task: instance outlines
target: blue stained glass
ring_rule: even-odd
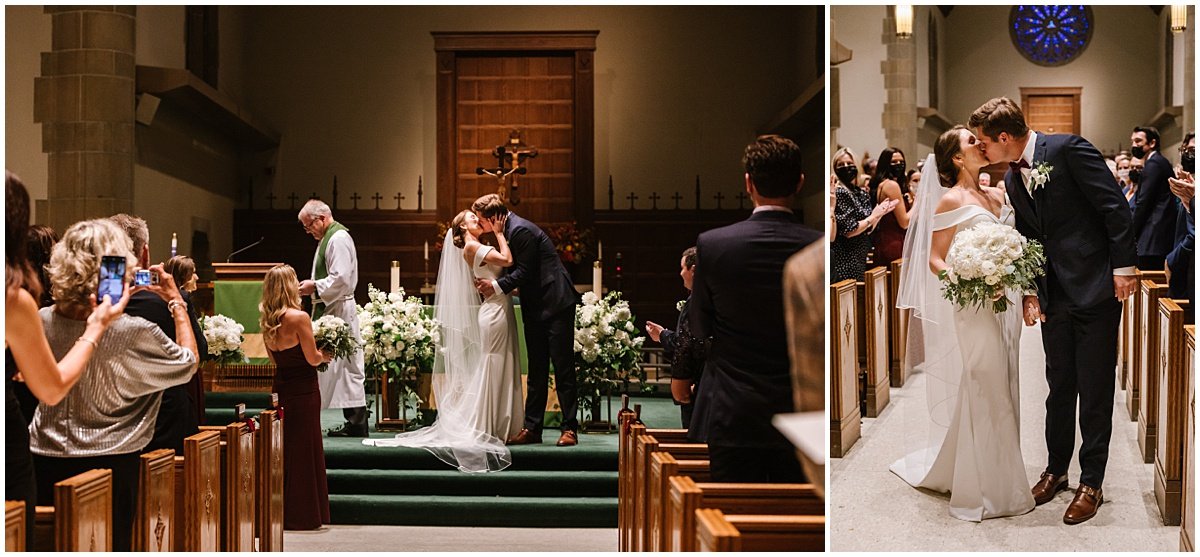
[[[1092,16],[1090,8],[1086,6],[1055,6],[1014,6],[1010,14],[1010,35],[1015,46],[1029,60],[1039,65],[1054,66],[1065,64],[1079,55],[1089,43],[1092,30],[1091,20]]]

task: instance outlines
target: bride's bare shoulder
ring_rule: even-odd
[[[960,188],[951,188],[941,197],[935,210],[935,213],[943,213],[960,208],[963,204],[963,197]]]

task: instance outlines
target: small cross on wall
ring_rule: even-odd
[[[630,202],[630,210],[631,210],[635,209],[634,202],[639,198],[636,193],[632,192],[627,196],[627,198]]]
[[[657,210],[657,201],[662,198],[656,192],[652,192],[651,196],[647,198],[652,201],[652,210]]]
[[[397,205],[396,209],[399,210],[401,209],[401,202],[406,198],[402,193],[398,193],[393,197],[397,200]]]
[[[293,192],[287,198],[289,199],[290,203],[290,208],[294,210],[295,208],[294,206],[296,201],[300,198]]]
[[[716,209],[721,209],[722,207],[722,202],[725,197],[721,192],[716,193],[713,197],[716,201],[717,205]]]
[[[675,203],[674,209],[680,209],[680,202],[683,198],[681,194],[677,191],[670,197]]]
[[[356,192],[349,197],[352,201],[353,205],[352,209],[358,209],[357,204],[357,203],[361,198],[361,196]]]
[[[377,191],[374,196],[370,198],[373,199],[375,203],[375,208],[377,211],[380,207],[379,205],[382,198],[382,197]]]
[[[272,193],[267,193],[269,194],[265,197],[268,201],[269,207],[269,209],[273,209],[273,202],[277,197]]]

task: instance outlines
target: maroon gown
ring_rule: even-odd
[[[272,388],[279,395],[279,402],[284,410],[283,430],[284,438],[284,530],[314,530],[330,522],[329,500],[322,432],[320,424],[321,401],[316,368],[308,363],[301,347],[299,345],[278,352],[272,351],[277,369]]]
[[[893,261],[902,257],[906,230],[900,226],[894,212],[889,212],[880,219],[872,238],[874,245],[874,264],[881,266],[888,266]],[[901,198],[906,210],[910,210],[913,204],[908,201],[908,191],[906,186],[901,185]]]

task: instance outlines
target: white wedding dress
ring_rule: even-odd
[[[414,447],[427,449],[440,459],[464,472],[485,472],[502,470],[511,464],[511,453],[504,444],[505,439],[519,432],[524,418],[517,332],[511,297],[501,292],[496,292],[480,304],[473,278],[496,279],[500,272],[499,266],[482,263],[491,246],[481,246],[474,258],[474,264],[468,268],[461,249],[454,246],[447,232],[439,271],[435,315],[441,326],[441,337],[434,365],[433,392],[438,412],[435,422],[428,428],[396,435],[394,439],[366,439],[363,444],[385,447]]]
[[[946,432],[940,443],[916,450],[891,465],[890,470],[912,486],[950,493],[950,514],[957,519],[972,521],[1024,514],[1035,507],[1023,460],[1020,441],[1019,346],[1021,331],[1021,293],[1009,291],[1010,309],[997,315],[988,308],[960,309],[930,292],[923,305],[925,361],[920,365],[926,376],[932,430]],[[970,205],[932,216],[931,232],[953,227],[957,233],[982,222],[999,222],[1013,227],[1015,215],[1006,200],[998,217],[982,206]],[[925,258],[918,266],[931,277]],[[919,186],[941,189],[937,183]]]

